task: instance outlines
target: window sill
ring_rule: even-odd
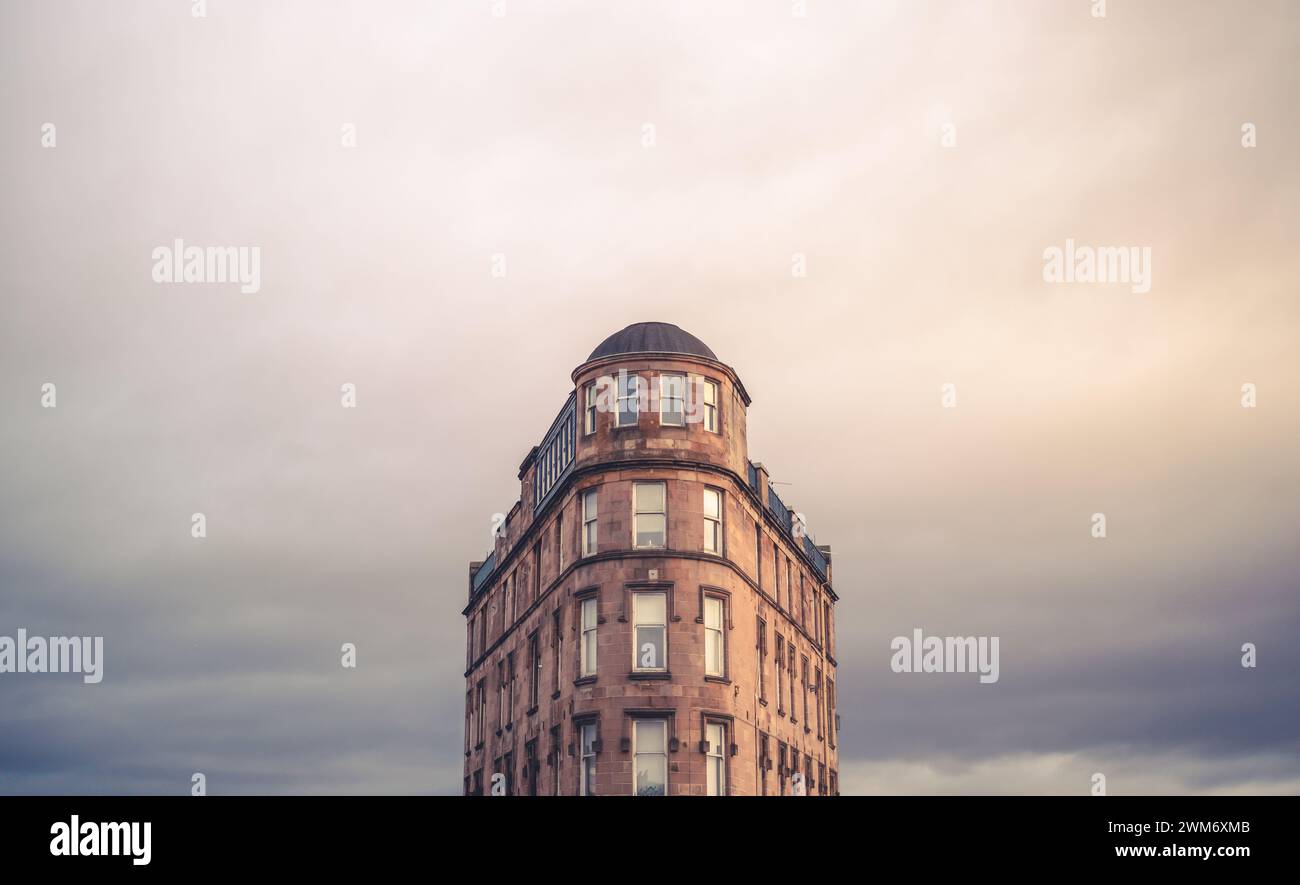
[[[534,716],[538,711],[538,706],[534,705],[525,711],[527,716]]]
[[[561,692],[558,688],[551,694],[551,699],[554,700],[560,698]]]
[[[668,671],[633,671],[628,674],[628,679],[636,681],[656,681],[654,680],[664,681],[671,680],[671,673]]]
[[[593,684],[597,681],[596,675],[582,676],[574,680],[573,684],[576,686],[581,686]]]
[[[730,677],[714,675],[704,675],[705,682],[730,685],[732,681],[728,678]]]
[[[768,702],[766,698],[760,697],[758,702],[761,706],[766,707],[768,706]]]
[[[495,732],[495,736],[500,737],[503,735],[503,730],[499,727]]]

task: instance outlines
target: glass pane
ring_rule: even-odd
[[[706,627],[717,629],[721,627],[722,619],[722,601],[715,597],[705,597],[705,605],[704,618]]]
[[[664,547],[666,542],[665,533],[665,518],[663,514],[641,514],[636,517],[636,547]]]
[[[636,722],[636,751],[638,755],[645,753],[662,753],[666,751],[666,723],[658,720],[642,720]]]
[[[670,375],[665,375],[661,377],[661,396],[680,400],[684,393],[685,380],[684,376]]]
[[[660,483],[637,483],[635,487],[636,512],[640,513],[655,512],[662,512],[664,508],[664,485]]]
[[[706,731],[706,737],[710,746],[710,753],[714,755],[719,755],[722,753],[723,737],[723,726],[715,724],[708,724]]]
[[[704,383],[704,402],[709,405],[715,405],[717,401],[717,385],[711,382]]]
[[[596,728],[589,725],[582,728],[582,751],[583,755],[590,755],[593,751],[593,744],[595,740]]]
[[[634,597],[634,622],[639,625],[645,624],[658,625],[666,624],[666,595],[662,593],[636,593]]]
[[[583,601],[583,625],[584,629],[588,629],[595,628],[597,624],[597,607],[596,600],[592,599],[588,599]]]
[[[664,796],[666,792],[666,760],[664,756],[637,756],[637,796]]]
[[[717,491],[707,488],[704,492],[704,514],[708,517],[715,519],[720,518],[720,495]]]
[[[706,633],[706,674],[715,676],[722,675],[722,636],[720,631],[709,629]]]
[[[638,669],[666,669],[666,664],[664,650],[664,626],[636,627],[637,646],[635,664]]]
[[[591,519],[597,517],[597,493],[594,491],[587,491],[584,496],[584,510],[586,519]]]

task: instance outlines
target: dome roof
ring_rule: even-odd
[[[605,339],[589,356],[588,361],[618,354],[645,353],[678,353],[692,355],[718,361],[713,351],[699,339],[673,324],[657,322],[643,322],[630,325]]]

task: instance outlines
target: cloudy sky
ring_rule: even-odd
[[[1300,304],[1300,106],[1295,102],[1300,15],[1292,3],[1110,2],[1098,18],[1092,2],[810,2],[801,18],[790,1],[585,3],[473,2],[210,2],[198,18],[187,1],[4,3],[0,18],[0,633],[105,636],[105,680],[93,687],[70,675],[0,674],[0,793],[184,793],[202,771],[211,793],[446,793],[460,790],[466,566],[488,550],[490,519],[518,498],[517,466],[565,400],[571,371],[608,333],[642,319],[681,324],[737,369],[752,395],[749,447],[835,555],[846,793],[1085,793],[1099,771],[1111,792],[1300,792]],[[999,635],[1001,680],[891,673],[889,640],[919,627],[934,635]],[[179,237],[190,244],[259,246],[262,286],[155,283],[151,251]],[[1044,249],[1076,243],[1151,248],[1151,286],[1045,283]],[[342,643],[357,644],[358,669],[340,668]],[[207,538],[191,538],[192,513],[206,514]],[[340,387],[355,384],[357,408],[341,408]],[[1258,667],[1240,666],[1245,642],[1257,645]],[[1107,538],[1092,537],[1093,513],[1106,514]]]

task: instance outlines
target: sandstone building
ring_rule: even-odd
[[[572,375],[575,388],[547,432],[520,465],[521,495],[499,530],[487,561],[470,564],[468,592],[464,790],[473,796],[498,790],[515,795],[835,795],[838,785],[835,638],[830,552],[807,536],[802,521],[770,487],[766,469],[748,458],[745,421],[750,398],[736,373],[697,338],[669,323],[637,323],[607,338]]]

